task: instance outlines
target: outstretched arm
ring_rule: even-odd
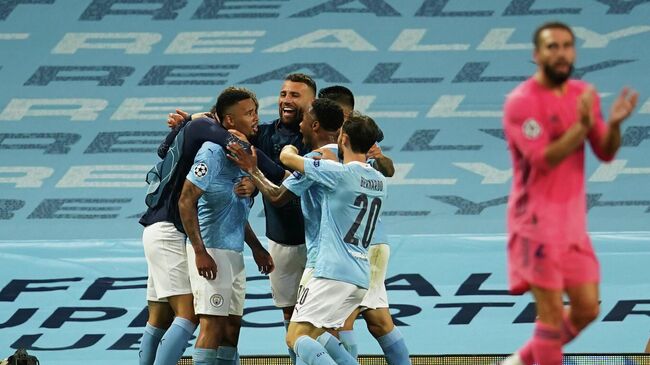
[[[280,156],[280,160],[284,166],[293,171],[297,171],[304,174],[304,162],[305,158],[299,155],[298,148],[292,145],[285,145],[281,151]]]
[[[226,155],[243,170],[250,174],[253,183],[266,199],[276,206],[282,206],[297,197],[283,185],[279,186],[268,180],[257,166],[257,155],[255,147],[251,146],[251,153],[246,152],[243,147],[236,143],[232,143],[227,147],[231,154]]]

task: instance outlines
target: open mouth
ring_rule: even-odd
[[[285,106],[281,108],[282,113],[282,117],[285,118],[292,118],[296,116],[297,110],[295,107]]]

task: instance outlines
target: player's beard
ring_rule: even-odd
[[[279,114],[281,122],[286,126],[298,126],[301,121],[302,121],[303,117],[303,113],[301,108],[297,106],[296,105],[296,110],[294,116],[291,118],[283,119],[282,105],[279,109]]]
[[[556,71],[552,65],[548,64],[544,64],[543,70],[546,77],[555,87],[561,85],[569,79],[574,70],[574,65],[569,63],[569,70],[566,72],[560,72]]]

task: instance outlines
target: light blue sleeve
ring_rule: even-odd
[[[305,176],[309,179],[331,190],[336,189],[337,185],[343,176],[344,166],[338,162],[327,160],[315,160],[308,158],[304,158],[304,164]]]
[[[212,142],[205,142],[195,156],[194,163],[190,169],[186,178],[201,190],[206,191],[211,182],[220,172],[223,166],[222,147]]]
[[[288,178],[283,181],[282,185],[284,186],[291,192],[297,196],[300,196],[314,184],[314,181],[306,178],[304,175],[296,171],[294,171]]]
[[[313,185],[314,181],[306,178],[304,175],[296,171],[294,171],[291,175],[282,182],[282,186],[283,185],[296,196],[300,196]],[[322,156],[321,152],[317,152],[311,151],[303,157],[310,158],[315,155]]]

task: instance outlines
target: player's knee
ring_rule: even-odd
[[[176,317],[183,318],[189,321],[190,321],[196,325],[200,324],[199,323],[199,318],[193,312],[182,312],[177,314]]]
[[[285,340],[287,347],[293,350],[294,349],[295,341],[296,340],[293,335],[287,334],[285,338]]]
[[[597,318],[600,312],[600,308],[597,303],[571,311],[571,320],[578,330],[582,330],[583,329]]]
[[[387,334],[392,330],[394,326],[392,321],[381,320],[382,321],[377,321],[370,323],[369,321],[367,324],[368,329],[372,336],[376,338],[381,337]]]

